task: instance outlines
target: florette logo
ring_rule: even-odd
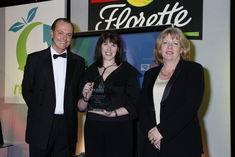
[[[41,25],[43,26],[43,42],[47,42],[48,47],[51,43],[50,33],[50,26],[42,23],[43,22],[32,22],[36,14],[38,7],[35,7],[30,10],[27,15],[27,18],[25,18],[21,17],[22,21],[23,22],[19,21],[15,22],[9,29],[8,31],[15,32],[19,31],[19,30],[23,29],[19,36],[19,37],[17,40],[16,50],[16,54],[18,65],[18,69],[21,71],[23,71],[26,63],[27,53],[28,55],[26,46],[28,38],[28,37],[34,28]]]

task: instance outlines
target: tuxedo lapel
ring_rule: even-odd
[[[172,76],[167,84],[165,88],[161,102],[165,101],[169,94],[173,85],[179,74],[182,68],[181,69],[182,65],[182,61],[180,60],[176,67],[176,68]]]
[[[154,71],[151,71],[151,75],[149,77],[148,88],[147,86],[148,90],[147,91],[148,93],[147,96],[148,94],[150,101],[151,99],[153,104],[153,96],[154,98],[153,93],[153,88],[156,80],[159,74],[160,70],[162,67],[162,65],[158,65],[160,66],[152,70]],[[154,108],[153,109],[154,111]]]
[[[40,66],[44,66],[45,77],[49,78],[46,80],[50,83],[52,83],[52,87],[56,88],[55,87],[54,81],[53,68],[51,56],[50,48],[49,48],[45,50],[45,54],[44,58],[45,56],[44,60],[43,65]]]
[[[74,70],[75,67],[73,66],[77,66],[76,65],[73,59],[72,58],[71,54],[70,53],[72,52],[67,52],[67,57],[68,55],[67,60],[67,67],[66,74],[65,89],[65,94],[67,93],[66,90],[67,91],[70,85],[72,77]]]
[[[41,68],[41,72],[39,76],[41,77],[41,81],[45,81],[45,83],[48,89],[49,89],[54,92],[50,92],[51,101],[55,102],[56,101],[55,84],[54,80],[53,67],[52,63],[50,47],[49,48],[45,50],[43,54],[45,54],[42,57],[42,61],[40,66]],[[55,104],[54,102],[53,104]]]

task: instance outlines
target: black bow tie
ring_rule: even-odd
[[[65,53],[61,54],[57,54],[59,55],[55,54],[53,56],[54,60],[55,59],[59,57],[66,58],[67,56],[67,54]]]

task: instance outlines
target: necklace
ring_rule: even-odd
[[[103,75],[106,70],[107,69],[117,64],[115,62],[110,65],[106,67],[102,66],[104,69],[101,75],[102,77]]]
[[[115,65],[116,63],[115,62],[110,65],[106,67],[104,66],[102,66],[105,70]]]

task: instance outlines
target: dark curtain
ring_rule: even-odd
[[[1,120],[0,123],[0,145],[3,145],[4,143],[3,138],[1,125]]]

